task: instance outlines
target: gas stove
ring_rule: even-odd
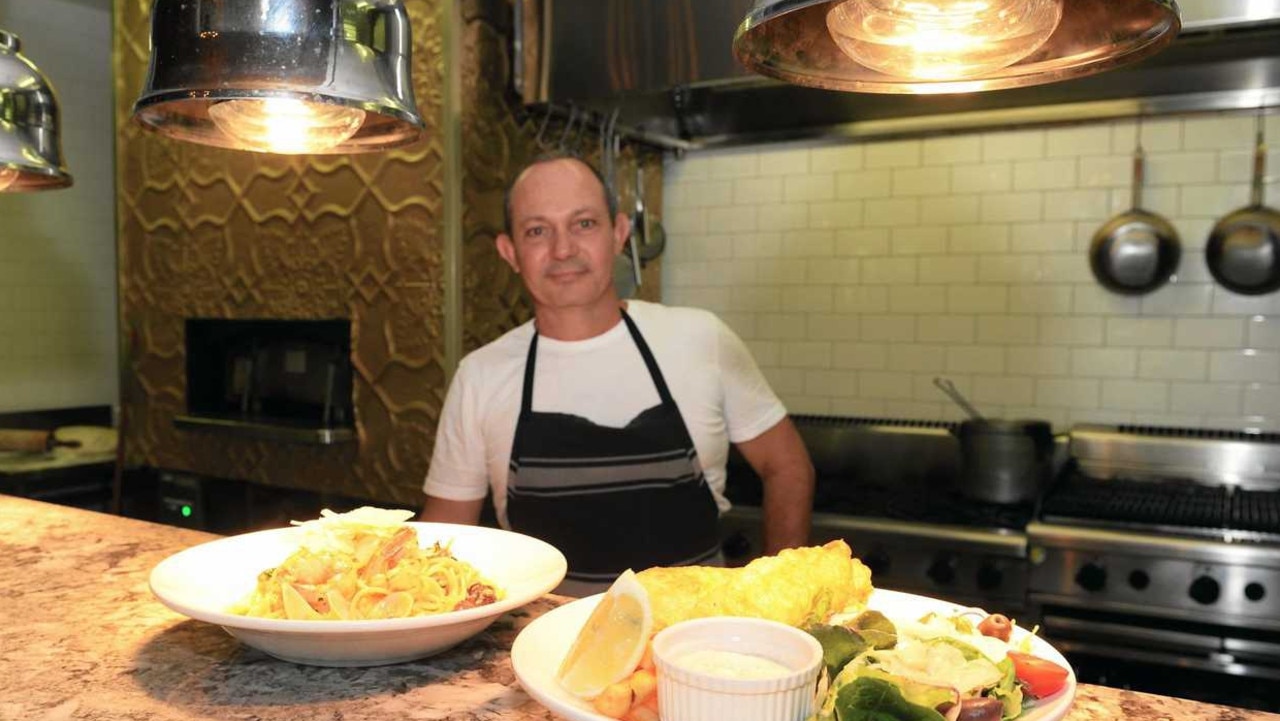
[[[1072,458],[1054,486],[1042,500],[1038,521],[1028,526],[1035,564],[1031,593],[1064,603],[1132,610],[1197,620],[1209,611],[1222,622],[1280,627],[1280,437],[1164,428],[1082,426],[1071,431]]]
[[[904,481],[894,485],[879,485],[854,478],[824,478],[816,483],[814,507],[826,513],[940,526],[952,526],[994,532],[1021,532],[1032,519],[1034,512],[1034,503],[996,504],[972,500],[950,488],[941,488]]]
[[[814,416],[793,416],[817,470],[811,542],[820,543],[839,538],[845,540],[872,572],[876,587],[927,595],[1017,616],[1025,610],[1027,574],[1025,526],[1033,519],[1034,503],[1003,505],[971,500],[956,491],[961,459],[952,423],[888,419]],[[722,520],[727,532],[726,551],[731,561],[743,562],[759,552],[761,482],[744,463],[730,463],[727,493],[735,508]]]
[[[1093,527],[1123,528],[1163,534],[1184,535],[1208,539],[1273,542],[1280,541],[1280,495],[1274,491],[1242,489],[1233,485],[1208,485],[1189,479],[1171,479],[1161,482],[1120,477],[1105,479],[1089,477],[1073,467],[1044,500],[1041,516],[1048,522],[1073,523]]]
[[[1027,526],[1030,572],[1029,601],[1037,609],[1045,636],[1074,660],[1087,664],[1101,660],[1157,669],[1153,677],[1195,672],[1214,679],[1208,686],[1280,679],[1280,435],[1130,426],[1077,426],[1070,435],[1071,457],[1042,501],[1036,519]],[[1255,707],[1280,706],[1280,694],[1271,694]]]
[[[876,419],[798,416],[794,419],[817,469],[812,542],[843,538],[872,570],[875,586],[941,598],[1014,616],[1024,626],[1040,625],[1042,635],[1065,653],[1081,680],[1280,712],[1280,643],[1280,435],[1129,426],[1076,426],[1058,449],[1053,483],[1035,503],[1007,505],[974,502],[955,492],[961,460],[954,424]],[[760,553],[760,482],[741,460],[729,468],[728,496],[736,505],[723,519],[730,562],[743,562]]]

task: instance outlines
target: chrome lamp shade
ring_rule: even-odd
[[[218,147],[280,153],[349,153],[375,151],[405,145],[418,139],[424,126],[416,105],[410,76],[411,36],[409,19],[401,0],[155,0],[152,7],[151,56],[146,84],[134,106],[134,118],[145,127],[172,138]]]
[[[20,41],[16,35],[0,30],[0,192],[20,192],[64,188],[72,185],[72,177],[67,173],[61,149],[58,102],[53,88],[36,66],[20,53]]]
[[[1142,60],[1173,41],[1182,26],[1175,0],[993,0],[981,3],[946,0],[758,0],[734,35],[733,51],[739,62],[754,72],[791,83],[825,89],[873,93],[926,94],[972,92],[1037,85],[1090,75]],[[944,72],[930,74],[922,57],[943,55],[950,47],[971,46],[975,55],[999,54],[1005,46],[1033,34],[1015,26],[1018,20],[1033,17],[1036,6],[1050,6],[1048,20],[1025,54],[1000,67],[970,66],[980,71],[949,76]],[[996,20],[994,8],[999,8],[999,21],[1013,20],[1002,37],[985,36],[996,22],[957,20],[959,13],[990,12]],[[885,72],[885,66],[918,70],[922,72]],[[908,28],[896,38],[892,31]],[[935,67],[948,65],[935,59]],[[958,30],[948,38],[948,29]]]

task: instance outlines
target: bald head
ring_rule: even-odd
[[[618,212],[618,202],[613,190],[597,168],[579,155],[567,152],[558,151],[540,155],[525,165],[514,175],[504,192],[504,227],[507,233],[512,233],[512,200],[517,187],[533,168],[544,164],[561,161],[573,162],[581,165],[589,171],[597,182],[608,212],[608,218],[611,223]]]

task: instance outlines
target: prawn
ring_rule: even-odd
[[[303,548],[291,558],[286,569],[286,574],[298,583],[315,586],[322,584],[329,580],[336,572],[332,557],[328,554],[317,554]]]
[[[416,542],[417,537],[415,529],[407,527],[400,529],[380,546],[369,561],[359,572],[361,580],[368,582],[378,576],[385,576],[390,570],[394,569],[405,552],[408,545],[412,542]]]

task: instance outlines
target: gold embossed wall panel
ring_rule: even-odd
[[[463,64],[462,75],[464,206],[463,318],[464,350],[471,351],[531,317],[531,308],[522,291],[519,277],[500,260],[493,244],[502,227],[502,195],[509,173],[528,156],[532,137],[526,124],[518,123],[512,111],[514,100],[508,97],[507,83],[510,77],[510,19],[508,2],[462,1]]]
[[[440,15],[447,0],[410,0],[406,4],[412,22],[414,90],[428,127],[425,139],[403,150],[366,155],[289,157],[223,150],[173,142],[141,131],[128,117],[147,70],[150,0],[115,0],[115,47],[121,327],[125,343],[122,395],[129,462],[405,504],[418,504],[445,387],[442,304],[442,189],[445,179],[440,124],[444,65]],[[351,319],[358,442],[326,447],[235,438],[175,428],[172,419],[186,410],[184,322],[189,317],[313,319]]]
[[[462,66],[464,174],[464,349],[471,351],[531,317],[531,310],[518,279],[498,256],[493,243],[503,227],[503,191],[512,173],[540,153],[562,146],[598,162],[600,141],[597,132],[581,123],[568,127],[564,119],[523,112],[512,83],[511,33],[513,16],[510,0],[462,0],[463,62]],[[645,157],[647,200],[660,206],[662,162],[652,149]],[[659,300],[660,262],[646,264],[638,297]],[[626,147],[621,161],[620,184],[625,191],[633,187],[635,148]],[[526,0],[526,37],[537,37],[538,1]],[[526,44],[526,61],[536,65],[536,43]],[[624,200],[635,197],[624,192]]]

